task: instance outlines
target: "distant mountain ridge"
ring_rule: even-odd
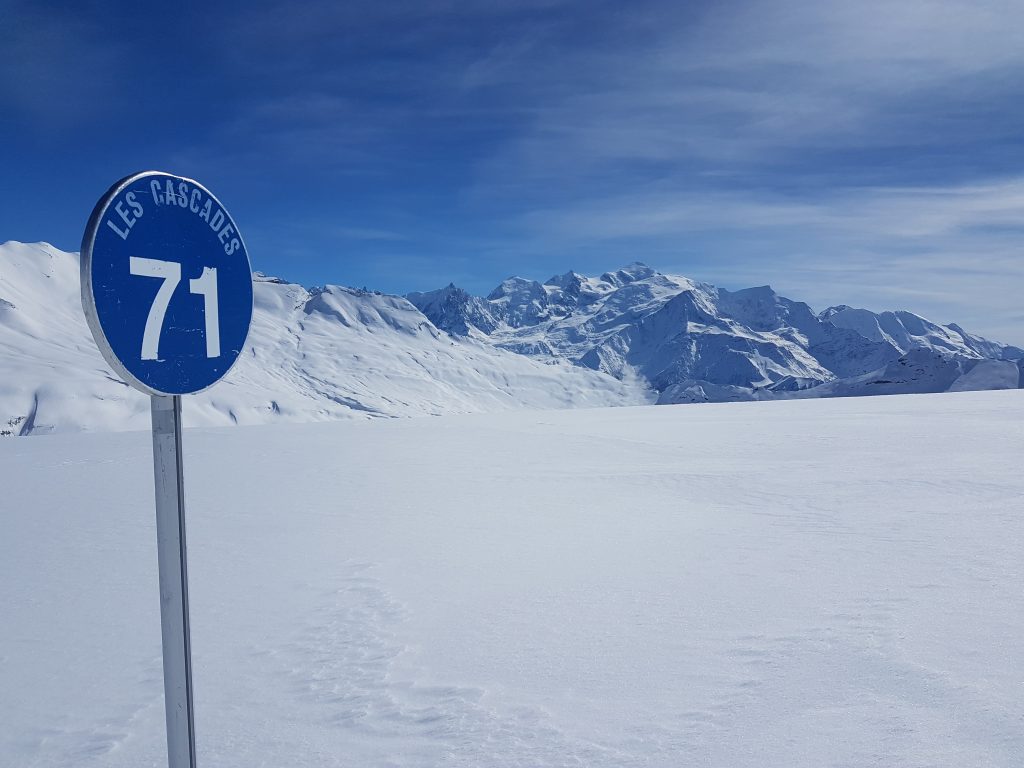
[[[484,299],[453,286],[402,297],[336,286],[307,288],[273,277],[255,274],[253,330],[239,362],[218,386],[189,398],[185,424],[193,426],[467,413],[518,408],[538,409],[1020,388],[1023,351],[903,312],[875,313],[838,305],[816,314],[806,304],[782,297],[767,286],[732,292],[635,264],[593,278],[570,271],[542,283],[518,277],[506,279]],[[0,243],[0,436],[83,430],[145,429],[149,423],[149,400],[114,377],[97,350],[86,325],[80,301],[78,256],[44,244]]]
[[[456,336],[471,337],[535,359],[561,359],[623,379],[639,377],[655,390],[661,403],[944,391],[961,387],[1004,388],[1021,386],[1024,350],[970,334],[956,324],[939,325],[907,311],[877,313],[840,304],[815,314],[807,304],[781,296],[767,285],[733,292],[678,276],[666,275],[638,262],[594,278],[571,272],[555,276],[543,283],[512,276],[483,299],[454,286],[406,296],[438,327]]]

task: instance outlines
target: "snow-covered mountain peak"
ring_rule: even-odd
[[[974,358],[984,358],[1009,360],[1024,357],[1024,352],[1021,348],[988,340],[968,332],[956,323],[939,325],[911,312],[901,311],[879,313],[846,305],[836,305],[825,310],[817,317],[836,326],[853,329],[861,336],[876,341],[885,341],[905,352],[917,347],[934,348],[948,354],[954,354]]]
[[[381,330],[389,330],[411,335],[425,333],[437,338],[439,332],[406,298],[336,285],[329,285],[309,292],[309,297],[301,309],[309,319],[326,318],[361,333],[375,333]]]
[[[254,271],[252,276],[254,282],[261,282],[281,284],[287,284],[287,281],[279,277],[267,274],[260,271]]]
[[[484,300],[473,296],[452,282],[446,287],[432,291],[410,294],[405,298],[421,311],[430,316],[432,322],[440,329],[459,336],[471,336],[477,333],[489,334],[497,328],[499,323]]]
[[[589,278],[577,272],[571,270],[561,275],[554,275],[545,282],[545,286],[552,286],[566,289],[575,286],[579,286],[586,282]]]
[[[848,305],[843,304],[831,306],[822,311],[818,314],[818,318],[823,321],[830,320],[832,316],[844,310],[851,309]]]
[[[635,261],[613,272],[606,272],[601,276],[601,280],[616,286],[620,287],[627,284],[652,277],[658,273],[643,262]]]
[[[561,309],[560,302],[550,300],[552,293],[557,293],[557,288],[544,286],[537,281],[518,277],[510,277],[505,280],[488,295],[487,300],[490,304],[495,316],[508,325],[515,327],[538,324],[555,316],[562,316],[567,313]]]
[[[497,301],[502,299],[520,301],[524,299],[531,299],[546,295],[543,285],[537,281],[515,276],[510,276],[501,282],[486,298],[491,301]]]

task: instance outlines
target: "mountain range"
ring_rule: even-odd
[[[537,409],[1019,388],[1024,368],[1024,350],[974,336],[956,325],[938,325],[908,312],[874,312],[839,305],[818,313],[765,287],[732,292],[635,264],[593,278],[570,271],[542,283],[512,276],[483,299],[454,286],[402,297],[338,286],[308,288],[260,274],[254,275],[255,304],[252,330],[243,356],[220,385],[190,398],[184,413],[189,426],[467,413],[518,408]],[[148,399],[114,377],[93,343],[81,309],[78,256],[47,244],[0,244],[0,435],[26,435],[58,431],[144,429],[149,425]]]
[[[963,389],[1018,388],[1021,384],[1024,350],[972,335],[956,324],[940,325],[908,312],[873,312],[841,305],[816,313],[805,303],[782,297],[767,285],[733,292],[677,276],[662,274],[639,262],[595,278],[569,271],[541,283],[516,277],[507,279],[485,298],[475,297],[455,286],[406,297],[437,327],[461,338],[472,338],[538,360],[565,360],[624,381],[641,381],[655,390],[659,404],[803,397],[933,392]]]

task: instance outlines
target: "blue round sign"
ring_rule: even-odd
[[[83,304],[88,322],[101,353],[114,370],[136,388],[154,395],[180,395],[205,390],[226,374],[243,350],[250,326],[253,304],[251,270],[247,252],[235,222],[214,195],[196,181],[152,170],[119,180],[101,199],[92,213],[82,244],[81,277]]]

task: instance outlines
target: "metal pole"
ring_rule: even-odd
[[[164,683],[168,760],[169,768],[196,768],[187,575],[185,517],[181,432],[181,396],[155,396],[151,398],[155,484]]]

